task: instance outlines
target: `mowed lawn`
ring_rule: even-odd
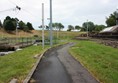
[[[95,76],[100,82],[105,83],[118,83],[118,49],[107,46],[101,45],[97,43],[90,41],[77,41],[77,44],[70,49],[70,53],[79,61],[94,75],[92,76]]]
[[[41,54],[43,51],[41,46],[31,46],[29,47],[23,49],[23,50],[15,52],[11,54],[9,54],[5,56],[0,56],[0,83],[9,83],[9,82],[12,78],[16,78],[18,79],[20,83],[22,83],[22,79],[23,81],[28,74],[31,69],[34,65],[37,60],[38,59],[36,59],[33,57],[37,54]],[[48,47],[47,45],[46,49]]]

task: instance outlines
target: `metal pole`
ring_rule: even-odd
[[[17,44],[17,40],[18,28],[18,20],[16,19],[15,18],[16,22],[16,42]]]
[[[44,3],[42,3],[42,47],[44,50]]]
[[[53,40],[52,27],[52,0],[50,0],[50,44],[51,48],[53,44]]]
[[[16,22],[16,37],[17,35],[18,29],[17,31],[18,26],[17,19]]]
[[[87,38],[88,36],[88,19],[87,21]]]

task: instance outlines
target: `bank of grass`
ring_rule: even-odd
[[[17,78],[20,82],[21,83],[21,82],[27,75],[31,69],[34,65],[37,60],[38,59],[36,59],[33,57],[37,54],[41,54],[44,50],[43,51],[41,46],[31,46],[29,47],[23,49],[23,50],[15,52],[11,54],[9,54],[5,56],[1,56],[0,59],[0,83],[7,83],[13,78]],[[46,49],[50,46],[45,46],[45,50]]]
[[[70,49],[70,53],[79,61],[92,73],[95,77],[99,79],[100,82],[105,83],[118,83],[118,49],[117,49],[110,47],[98,44],[94,42],[90,41],[76,41],[77,44],[73,47]]]
[[[23,83],[22,82],[28,74],[29,73],[31,69],[34,65],[36,62],[38,60],[33,57],[37,54],[41,54],[47,49],[51,47],[49,45],[45,45],[45,49],[43,51],[42,46],[32,46],[22,49],[24,50],[14,52],[14,53],[3,56],[0,56],[0,83],[9,83],[9,81],[13,78],[15,78],[19,80],[19,83]],[[53,47],[59,46],[60,45],[65,44],[69,41],[65,40],[62,40],[63,39],[59,40],[56,40],[56,43],[58,44],[54,44]]]
[[[18,31],[19,36],[15,34],[17,33],[14,31],[10,33],[5,32],[5,31],[0,29],[0,35],[1,33],[0,38],[7,37],[5,38],[10,37],[10,38],[13,37],[33,37],[35,35],[39,35],[37,36],[41,37],[42,31],[43,30],[33,30],[29,33],[30,32],[26,32],[19,30]],[[54,30],[53,32],[53,36],[60,38],[68,38],[72,37],[70,38],[77,36],[82,33],[86,33],[84,32],[76,32],[62,31],[58,31],[58,32]],[[44,32],[45,37],[49,37],[49,32],[50,31],[46,30]]]

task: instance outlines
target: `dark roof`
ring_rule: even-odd
[[[110,27],[104,29],[101,31],[99,32],[102,33],[118,33],[118,25]]]

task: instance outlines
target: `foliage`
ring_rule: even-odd
[[[20,21],[19,24],[19,29],[24,30],[22,31],[28,32],[29,30],[28,26],[22,21]]]
[[[70,25],[68,25],[68,30],[66,31],[69,31],[74,30],[74,26]]]
[[[82,30],[85,31],[89,31],[90,32],[94,31],[95,27],[94,23],[90,21],[91,22],[84,22],[82,26]]]
[[[82,28],[78,25],[76,25],[75,28],[76,29],[78,30]]]
[[[49,26],[46,25],[46,30],[49,30]]]
[[[0,19],[0,26],[2,29],[3,25],[1,21]]]
[[[15,30],[17,25],[16,24],[16,20],[14,18],[10,18],[8,15],[4,21],[3,25],[5,30],[8,31],[14,31]]]
[[[58,27],[59,31],[64,28],[64,24],[63,26],[60,22],[58,25]]]
[[[25,25],[23,29],[23,31],[28,32],[29,32],[29,30],[28,26]]]
[[[3,24],[4,29],[7,31],[12,31],[16,30],[16,27],[20,29],[21,30],[27,31],[31,30],[35,30],[34,29],[31,23],[29,22],[28,21],[26,25],[23,21],[19,21],[19,19],[17,18],[12,18],[9,16],[7,16],[4,21]]]
[[[108,27],[116,25],[116,20],[117,16],[118,16],[116,12],[113,12],[113,14],[110,14],[110,16],[106,18],[106,23]]]
[[[32,36],[38,38],[40,36],[37,35]]]
[[[60,32],[62,28],[63,30],[64,26],[62,23],[52,23],[52,27],[56,29],[54,30],[59,30]]]
[[[70,51],[73,56],[79,61],[88,69],[89,69],[90,73],[91,71],[93,75],[99,79],[101,83],[117,83],[118,81],[118,59],[117,61],[118,57],[117,55],[118,53],[118,49],[107,46],[101,45],[91,41],[76,41],[77,44],[73,47],[72,47]]]
[[[26,24],[22,21],[20,21],[19,24],[19,29],[22,30],[24,29],[25,25]]]
[[[31,69],[34,65],[34,63],[38,60],[33,58],[36,54],[41,54],[43,51],[41,46],[32,46],[27,48],[26,48],[20,51],[15,52],[11,54],[9,54],[6,56],[4,56],[0,57],[0,83],[9,83],[10,80],[14,77],[20,80],[20,82],[17,83],[22,83],[21,81],[24,80],[27,75]],[[44,49],[47,49],[47,45],[46,48]]]
[[[95,25],[95,30],[93,31],[98,31],[98,32],[104,29],[105,28],[107,27],[104,25]]]
[[[32,25],[30,22],[27,22],[27,26],[29,29],[30,30],[34,30],[33,26]]]

